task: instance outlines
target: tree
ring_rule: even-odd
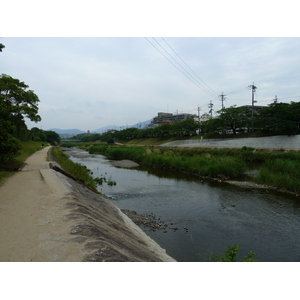
[[[215,118],[205,121],[201,126],[201,131],[205,133],[210,134],[216,133],[219,134],[219,133],[223,128],[223,123],[221,119],[219,118]]]
[[[299,132],[300,114],[300,102],[291,102],[290,104],[286,103],[272,103],[267,107],[263,108],[260,112],[260,125],[264,131],[270,131],[276,133],[295,134]]]
[[[46,136],[46,141],[51,144],[59,144],[60,142],[60,138],[59,134],[55,133],[57,132],[51,131],[44,131],[44,133]]]
[[[7,75],[3,74],[0,77],[0,102],[2,109],[3,107],[2,113],[5,115],[1,116],[10,121],[14,124],[17,124],[26,117],[32,121],[37,122],[41,121],[41,117],[37,114],[38,112],[38,104],[39,100],[37,95],[31,90],[27,90],[29,86],[22,82]]]
[[[0,141],[0,154],[1,160],[6,160],[17,155],[17,147],[20,151],[20,144],[16,142],[15,138],[20,136],[21,134],[24,135],[24,131],[28,131],[24,119],[26,117],[35,122],[41,121],[41,118],[38,114],[38,104],[39,100],[37,95],[32,90],[28,90],[29,86],[17,79],[15,79],[8,75],[2,74],[0,77]],[[9,148],[5,144],[7,139],[9,142]]]
[[[220,110],[220,114],[219,119],[220,119],[224,129],[229,128],[233,131],[233,134],[237,134],[236,133],[237,128],[248,128],[249,130],[251,119],[251,110],[247,107],[241,107],[231,106],[231,107],[224,109]]]

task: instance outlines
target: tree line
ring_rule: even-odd
[[[193,119],[189,119],[171,124],[164,124],[153,128],[139,129],[133,127],[118,131],[92,135],[80,138],[84,142],[93,142],[97,141],[113,143],[115,141],[127,141],[132,139],[151,138],[178,137],[191,136],[200,134],[207,137],[218,134],[225,135],[228,131],[232,134],[257,132],[263,134],[271,134],[269,135],[284,134],[291,135],[300,133],[300,102],[293,102],[289,103],[273,103],[265,107],[252,111],[252,108],[247,106],[241,107],[232,106],[218,111],[218,116],[207,121],[200,123]]]
[[[258,110],[252,110],[252,108],[248,106],[238,107],[234,106],[219,111],[219,116],[210,120],[202,125],[203,132],[210,134],[215,132],[222,133],[226,130],[231,130],[234,135],[240,132],[260,132],[264,134],[284,134],[291,135],[300,133],[300,102],[280,103],[275,102]]]
[[[83,137],[80,139],[84,142],[92,142],[96,141],[109,142],[111,143],[118,140],[123,140],[122,141],[134,139],[149,138],[175,137],[181,137],[185,136],[196,135],[199,128],[198,123],[193,119],[188,119],[183,121],[177,122],[173,124],[164,124],[160,126],[153,128],[140,129],[133,127],[113,132],[109,132],[102,134],[97,134],[89,136]]]

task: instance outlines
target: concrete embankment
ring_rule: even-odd
[[[7,180],[0,188],[0,209],[1,213],[0,224],[0,238],[1,242],[0,261],[125,261],[139,262],[150,261],[175,261],[154,241],[149,237],[111,202],[82,184],[50,168],[46,160],[48,148],[45,148],[31,156],[26,162],[27,164],[23,170]]]
[[[221,139],[203,139],[199,138],[198,140],[185,140],[175,141],[161,145],[161,146],[182,147],[193,147],[216,148],[241,148],[245,146],[254,148],[259,149],[279,149],[300,150],[300,135],[294,135],[290,136],[284,135],[279,136],[260,137],[244,138],[240,138],[232,136],[232,138]]]

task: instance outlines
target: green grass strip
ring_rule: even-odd
[[[56,160],[65,171],[83,183],[84,183],[90,187],[95,191],[97,191],[95,183],[93,177],[89,174],[91,174],[91,171],[85,166],[78,163],[73,162],[70,158],[57,147],[52,147],[51,149],[51,153],[55,158]]]

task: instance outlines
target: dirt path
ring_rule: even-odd
[[[174,261],[153,241],[148,237],[132,222],[121,214],[119,210],[106,199],[59,173],[49,168],[49,162],[47,162],[47,154],[49,146],[37,152],[27,159],[27,165],[19,172],[5,181],[0,187],[0,261],[5,262],[37,261],[41,262],[54,261]]]
[[[27,159],[27,164],[22,171],[7,179],[4,184],[0,187],[0,240],[1,242],[0,261],[76,261],[81,260],[82,256],[80,253],[80,244],[76,243],[61,243],[60,241],[67,241],[68,238],[65,231],[70,224],[65,223],[63,217],[63,212],[58,209],[63,204],[60,198],[67,191],[65,187],[57,181],[57,189],[52,191],[43,178],[40,170],[50,171],[49,164],[46,160],[48,148],[44,148]]]

